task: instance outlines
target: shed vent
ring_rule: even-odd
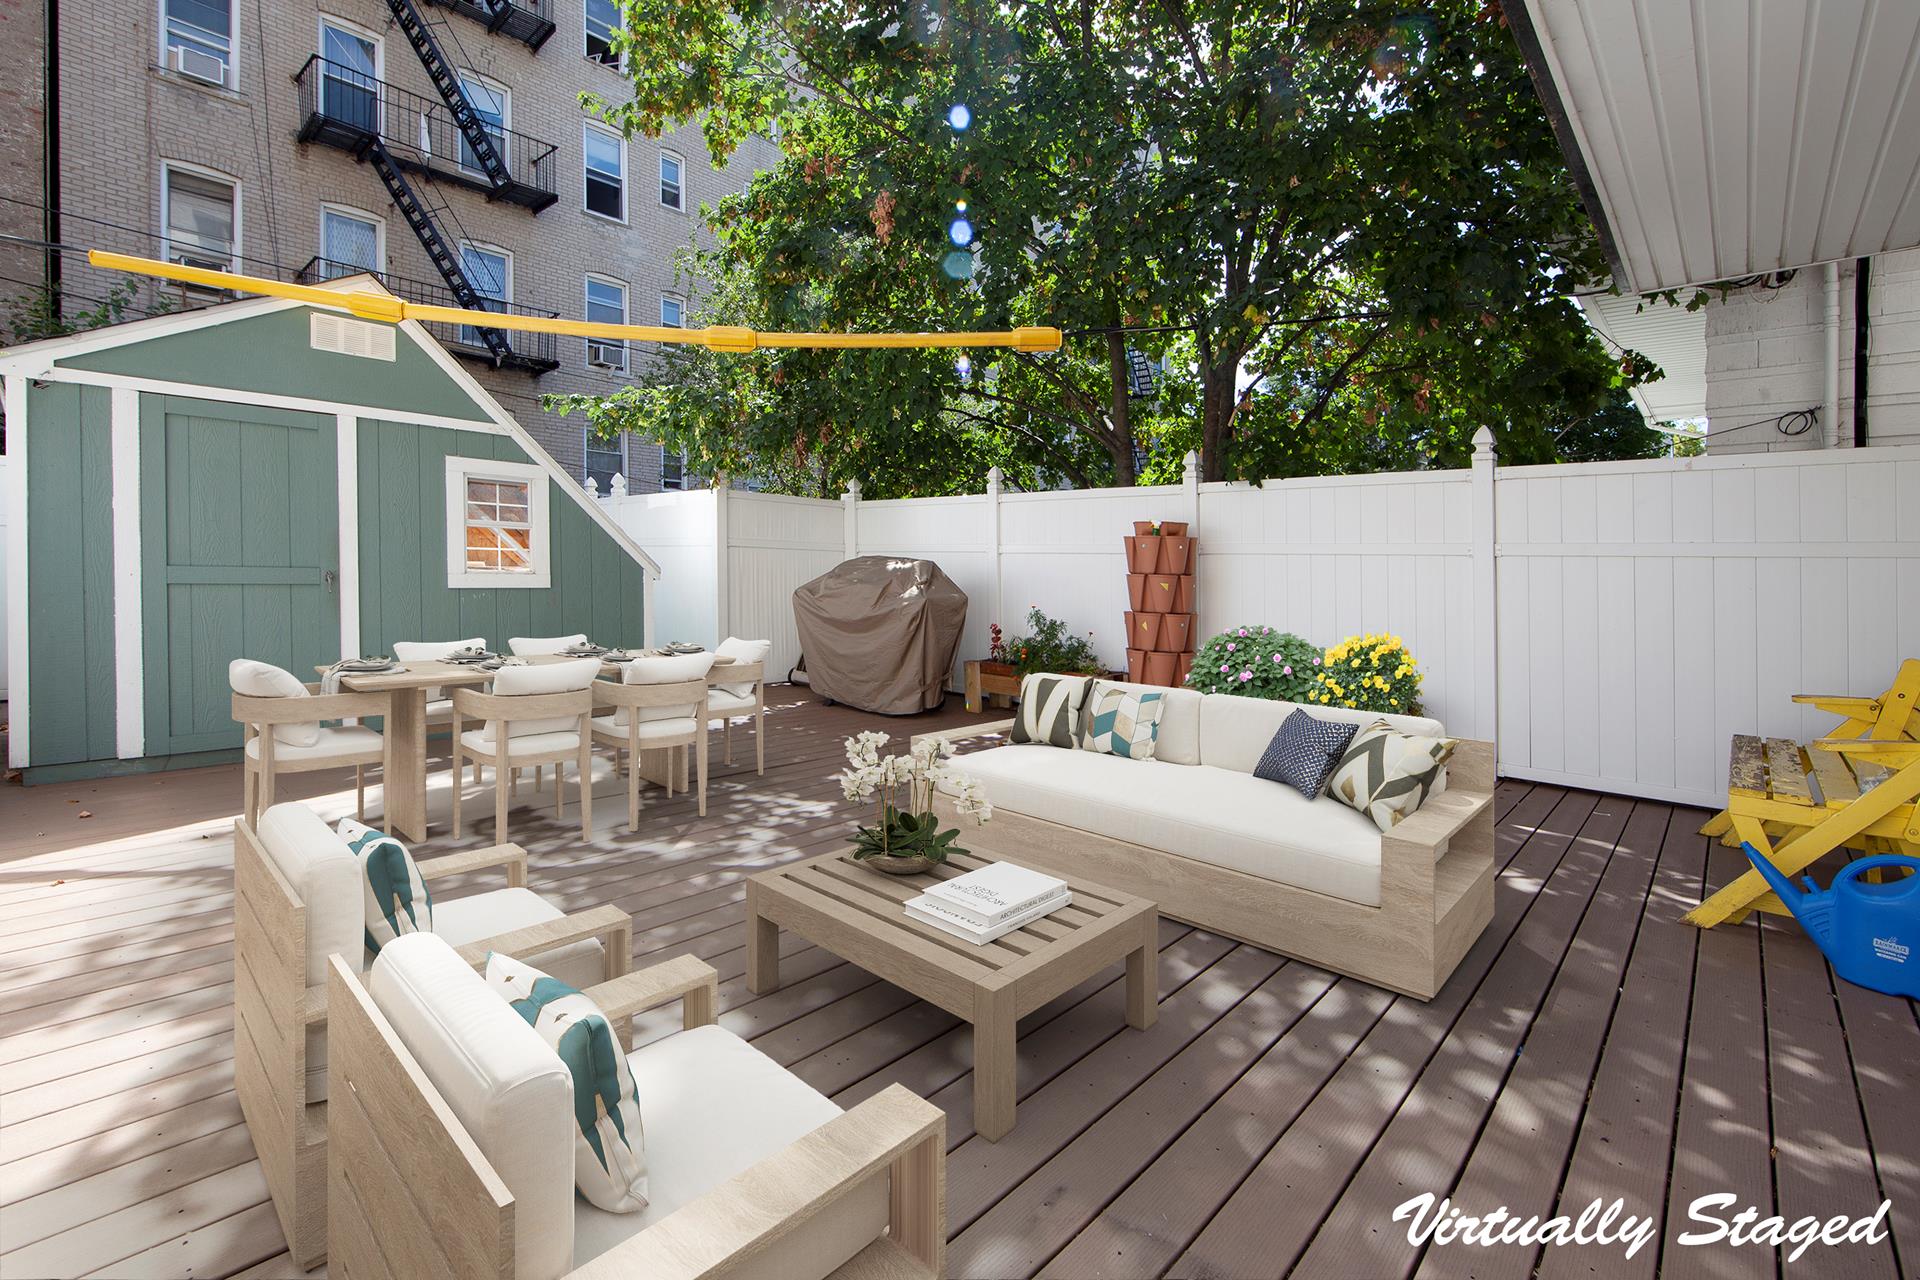
[[[390,361],[396,360],[396,345],[395,330],[392,326],[361,321],[326,312],[313,312],[310,317],[310,344],[313,349],[363,358]]]

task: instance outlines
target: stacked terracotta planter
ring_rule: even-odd
[[[1153,533],[1154,521],[1138,521],[1133,535],[1126,538],[1130,609],[1125,613],[1129,681],[1170,687],[1184,683],[1190,669],[1196,644],[1194,603],[1196,547],[1185,522],[1159,522],[1160,533]]]

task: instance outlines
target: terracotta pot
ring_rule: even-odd
[[[1154,534],[1156,522],[1149,520],[1138,520],[1133,522],[1134,535],[1147,536]]]
[[[1145,609],[1147,588],[1150,576],[1146,574],[1131,574],[1127,576],[1130,607],[1136,611]]]
[[[1182,537],[1188,534],[1189,526],[1188,522],[1162,521],[1160,529],[1163,536],[1172,537]]]
[[[1128,665],[1125,677],[1127,681],[1134,683],[1141,683],[1144,679],[1145,665],[1148,655],[1148,651],[1142,649],[1128,648],[1127,653],[1127,659]]]
[[[1192,667],[1194,659],[1193,653],[1189,652],[1176,655],[1176,684],[1185,685]]]
[[[1162,538],[1155,536],[1129,536],[1126,540],[1129,572],[1146,574],[1156,572],[1161,553]]]
[[[1157,651],[1171,653],[1192,652],[1192,614],[1169,613],[1157,616],[1157,635],[1154,647]]]
[[[1177,666],[1177,655],[1163,652],[1153,652],[1146,655],[1142,683],[1161,686],[1171,686],[1174,682]]]
[[[1155,574],[1147,576],[1147,584],[1144,594],[1144,602],[1136,607],[1147,611],[1161,613],[1175,612],[1179,580],[1174,575]]]
[[[1192,538],[1163,536],[1157,540],[1159,544],[1158,550],[1157,573],[1176,575],[1189,573],[1193,542]]]
[[[1124,614],[1128,649],[1152,650],[1156,648],[1160,630],[1161,613],[1128,611]]]
[[[1195,612],[1195,575],[1190,573],[1177,576],[1172,612],[1189,613]]]

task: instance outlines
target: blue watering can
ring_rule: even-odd
[[[1920,938],[1920,858],[1901,855],[1880,855],[1858,859],[1846,865],[1823,893],[1810,877],[1802,877],[1808,891],[1802,892],[1750,843],[1745,843],[1745,855],[1828,958],[1838,976],[1857,985],[1888,994],[1920,999],[1920,958],[1912,953]],[[1906,868],[1913,874],[1884,883],[1864,883],[1859,876],[1875,868]]]

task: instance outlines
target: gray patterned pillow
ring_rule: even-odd
[[[1080,746],[1081,709],[1090,681],[1085,679],[1032,673],[1023,679],[1020,695],[1020,709],[1011,731],[1011,741],[1015,743],[1034,743],[1070,749]]]
[[[1459,742],[1455,739],[1406,734],[1393,730],[1385,720],[1378,720],[1360,732],[1344,753],[1334,770],[1328,794],[1370,817],[1385,833],[1419,808],[1436,788],[1438,777]]]
[[[1319,720],[1303,709],[1296,709],[1276,732],[1252,773],[1254,777],[1291,786],[1309,800],[1317,799],[1357,730],[1358,725]]]

